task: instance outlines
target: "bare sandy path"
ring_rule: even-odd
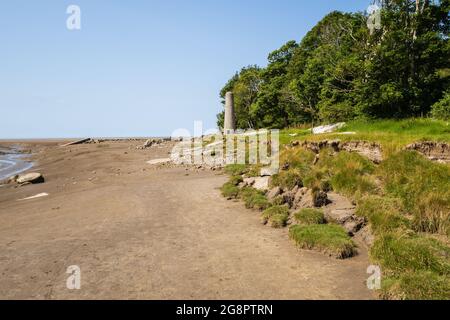
[[[6,187],[0,188],[0,298],[5,299],[200,299],[369,299],[373,296],[365,287],[367,256],[363,251],[358,257],[343,261],[333,259],[318,253],[299,250],[289,241],[286,230],[276,230],[260,225],[257,212],[244,209],[242,203],[225,201],[217,189],[226,180],[225,176],[209,171],[187,171],[183,168],[154,168],[144,162],[150,159],[167,157],[168,148],[153,148],[149,151],[136,150],[132,143],[121,142],[59,148],[52,144],[38,147],[43,151],[35,155],[39,162],[37,169],[48,179],[44,184],[16,188]],[[81,269],[81,290],[66,289],[66,267],[77,264]],[[47,191],[48,197],[24,201],[16,199]]]

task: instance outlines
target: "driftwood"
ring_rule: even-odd
[[[75,141],[71,142],[61,145],[63,147],[74,145],[81,144],[87,142],[91,140],[91,138],[85,138]]]

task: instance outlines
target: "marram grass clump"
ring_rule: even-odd
[[[290,227],[289,235],[300,248],[307,249],[313,249],[321,251],[337,258],[342,259],[354,256],[356,253],[356,245],[348,235],[346,231],[340,226],[332,224],[312,224],[310,225],[294,225]]]
[[[261,219],[263,224],[269,224],[271,227],[276,228],[281,228],[286,226],[289,218],[289,210],[286,206],[282,206],[276,205],[278,206],[273,206],[265,210],[261,215]]]

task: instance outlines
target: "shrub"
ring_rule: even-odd
[[[298,246],[305,249],[316,249],[327,253],[341,259],[353,256],[356,252],[356,246],[355,244],[348,235],[346,231],[340,226],[332,224],[313,224],[311,225],[295,225],[290,227],[289,234]]]
[[[431,115],[436,119],[446,120],[446,121],[450,120],[450,90],[448,91],[447,91],[442,99],[434,104],[431,108]]]
[[[294,214],[294,216],[295,220],[301,224],[306,224],[304,225],[313,224],[323,224],[325,221],[323,211],[318,209],[313,209],[305,208]]]
[[[273,228],[281,228],[286,226],[289,216],[289,209],[285,206],[272,206],[264,211],[261,216],[262,222],[265,224],[269,223]]]
[[[228,199],[236,199],[239,193],[239,188],[235,185],[233,183],[227,182],[221,187],[221,191],[223,196]]]

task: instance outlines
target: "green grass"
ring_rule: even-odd
[[[233,165],[228,165],[224,167],[224,172],[229,175],[234,176],[242,175],[248,172],[248,168],[247,165],[243,164],[231,164]]]
[[[394,120],[357,120],[348,122],[339,132],[333,133],[314,135],[310,134],[310,131],[303,129],[292,129],[282,130],[280,134],[280,145],[286,145],[292,143],[292,141],[297,140],[301,141],[306,139],[311,140],[339,139],[343,141],[356,141],[360,140],[377,142],[381,144],[386,155],[399,150],[403,147],[411,143],[419,141],[433,141],[450,142],[450,123],[445,121],[425,118],[412,118],[414,119]],[[341,132],[357,132],[353,135],[343,135],[338,133]],[[294,133],[299,133],[295,138],[288,135]]]
[[[417,153],[412,151],[402,151],[391,156],[380,165],[376,172],[381,178],[384,184],[386,193],[391,196],[401,199],[404,209],[414,214],[414,220],[413,227],[417,231],[446,234],[450,234],[450,166],[431,162]]]
[[[233,183],[227,182],[221,188],[221,192],[224,197],[228,199],[234,199],[238,197],[240,189],[235,185]]]
[[[322,210],[318,209],[314,209],[304,208],[294,214],[294,218],[298,223],[306,225],[313,224],[321,224],[325,223],[324,215]]]
[[[380,296],[384,299],[409,300],[450,300],[450,277],[437,275],[436,273],[424,271],[419,271],[417,272],[407,272],[395,277],[387,277],[383,278]]]
[[[375,169],[375,165],[361,155],[354,153],[343,151],[333,155],[331,150],[324,149],[320,153],[319,161],[315,166],[311,167],[308,173],[303,179],[304,184],[310,188],[317,188],[326,191],[331,189],[341,193],[353,199],[358,195],[368,194],[377,192],[377,187],[372,174]]]
[[[332,224],[313,224],[311,225],[295,225],[290,227],[289,234],[291,239],[293,239],[298,246],[305,249],[315,249],[326,253],[341,259],[347,258],[356,254],[356,246],[345,230],[340,226]]]
[[[242,188],[239,194],[239,197],[244,201],[246,208],[256,209],[261,211],[266,209],[270,207],[271,205],[270,201],[267,198],[264,193],[253,188],[249,187],[244,187],[246,188]]]
[[[295,169],[291,169],[286,171],[281,171],[277,174],[273,175],[270,180],[270,185],[273,187],[278,186],[284,189],[288,189],[288,190],[292,189],[296,186],[302,187],[303,186],[302,177],[299,171]]]
[[[261,219],[264,225],[265,224],[269,224],[271,227],[276,228],[280,228],[285,227],[289,218],[289,209],[285,206],[272,206],[264,211],[261,215]]]
[[[430,238],[418,235],[411,235],[399,232],[383,234],[377,238],[370,252],[372,258],[383,267],[387,274],[400,275],[406,272],[414,272],[419,271],[432,272],[438,275],[445,276],[450,276],[450,248],[444,245],[435,239]]]
[[[376,234],[381,234],[399,229],[407,230],[410,226],[410,222],[405,215],[405,213],[400,211],[401,205],[399,199],[391,198],[384,196],[370,195],[358,199],[357,204],[356,214],[365,218],[370,223],[372,232]]]
[[[232,176],[229,181],[229,182],[235,186],[238,186],[241,182],[242,184],[243,180],[242,176]]]

